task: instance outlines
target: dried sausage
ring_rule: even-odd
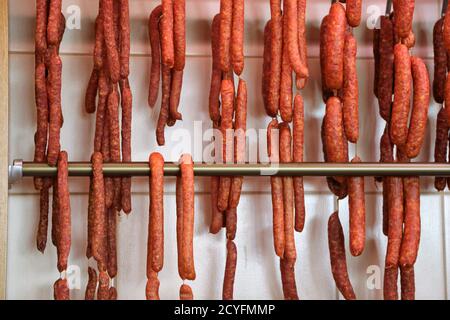
[[[62,272],[67,269],[69,253],[70,253],[71,241],[71,213],[68,180],[68,157],[66,151],[61,151],[58,160],[58,173],[57,177],[58,183],[58,201],[59,213],[57,218],[59,229],[57,240],[58,270]]]
[[[395,14],[396,19],[395,26],[395,30],[398,37],[403,38],[407,37],[412,28],[413,17],[415,4],[415,0],[393,0],[393,7]]]
[[[398,289],[397,285],[398,279],[398,267],[387,267],[385,268],[384,279],[384,285],[383,289],[384,299],[387,300],[398,300]]]
[[[282,39],[283,35],[283,25],[281,11],[281,5],[280,0],[270,0],[271,20],[271,29],[270,33],[271,35],[270,56],[271,60],[270,65],[270,76],[268,84],[267,97],[268,104],[265,112],[271,117],[275,117],[277,115],[279,107],[281,74],[282,56],[282,51],[283,43]]]
[[[147,272],[147,278],[150,278],[151,270],[157,273],[162,270],[164,261],[164,205],[163,201],[164,191],[164,159],[160,153],[152,153],[149,159],[149,163],[151,172],[150,185],[149,184],[150,192],[150,203],[148,241]]]
[[[103,9],[103,19],[104,37],[106,52],[108,69],[110,78],[113,83],[118,83],[120,76],[120,62],[118,49],[118,45],[116,41],[116,35],[114,25],[114,11],[113,0],[102,0],[103,2],[102,11]]]
[[[191,287],[185,284],[183,284],[180,288],[180,300],[192,300],[194,299],[192,289]]]
[[[177,71],[182,71],[185,66],[186,38],[185,23],[185,0],[177,0],[173,2],[173,6],[174,26],[173,24],[174,32],[174,69]]]
[[[160,25],[160,36],[161,48],[162,64],[168,68],[172,68],[174,65],[174,38],[173,21],[174,17],[173,13],[173,0],[162,0],[162,13]]]
[[[49,202],[49,188],[44,186],[40,191],[40,212],[38,228],[36,241],[37,245],[37,249],[42,253],[44,253],[46,246],[47,240],[48,224]]]
[[[121,95],[122,119],[122,162],[131,162],[131,136],[132,114],[132,102],[133,98],[128,79],[127,78],[120,81]],[[121,205],[122,209],[126,214],[130,213],[132,208],[131,201],[131,177],[125,177],[121,179]]]
[[[423,60],[417,57],[411,57],[412,74],[414,87],[413,106],[407,142],[405,150],[406,154],[409,158],[415,158],[419,154],[425,138],[430,98],[430,83],[426,66],[423,61]]]
[[[339,219],[338,212],[334,212],[330,217],[328,221],[328,240],[332,273],[337,287],[346,300],[355,300],[356,298],[352,285],[348,276],[344,240],[344,236],[342,226]]]
[[[169,103],[169,107],[170,119],[177,120],[182,120],[182,115],[178,111],[178,109],[180,101],[180,97],[182,88],[183,76],[183,70],[179,71],[175,69],[172,72],[171,90],[170,94]]]
[[[49,112],[49,107],[47,98],[46,75],[46,67],[44,62],[39,62],[35,68],[35,97],[37,116],[37,127],[35,135],[35,145],[34,162],[45,162],[45,157],[47,145],[48,126]],[[40,189],[42,186],[42,179],[35,179],[35,185],[36,189]]]
[[[298,5],[297,0],[287,0],[283,1],[284,15],[283,19],[284,21],[283,26],[284,40],[286,44],[284,50],[286,53],[290,62],[290,66],[298,76],[300,78],[308,78],[308,70],[305,65],[300,55],[299,39],[298,34],[299,28],[298,23]]]
[[[149,300],[160,300],[159,293],[160,281],[159,281],[157,273],[156,273],[152,271],[149,278],[148,278],[146,286],[146,299]]]
[[[233,0],[232,9],[232,19],[231,46],[231,60],[233,67],[234,72],[239,76],[240,76],[244,68],[244,4],[245,4],[244,0]]]
[[[295,259],[281,258],[280,261],[280,268],[283,288],[283,292],[285,300],[299,300],[296,283],[295,276]]]
[[[212,212],[211,216],[210,233],[215,234],[217,234],[222,228],[224,224],[224,216],[222,212],[217,208],[217,204],[219,185],[219,180],[220,180],[218,176],[213,176],[210,181],[212,182],[210,183],[211,189],[211,212]]]
[[[321,23],[320,30],[320,59],[321,79],[322,93],[323,101],[326,102],[328,98],[334,95],[334,91],[327,87],[325,77],[326,79],[326,68],[325,66],[327,62],[327,52],[326,47],[329,41],[329,35],[328,30],[330,27],[330,19],[329,14],[323,18]]]
[[[309,74],[307,59],[307,55],[306,32],[306,0],[297,0],[297,6],[298,12],[297,10],[298,30],[298,43],[300,55],[301,63],[306,68],[306,72],[309,76]],[[306,84],[306,78],[302,78],[301,74],[296,74],[296,85],[298,89],[302,89]]]
[[[293,123],[293,162],[298,163],[303,162],[304,134],[304,104],[303,99],[300,94],[295,96],[294,102]],[[294,185],[295,207],[295,230],[298,232],[302,232],[304,227],[305,221],[305,211],[304,190],[303,177],[294,177],[293,180]]]
[[[101,270],[107,266],[107,212],[105,209],[106,204],[105,201],[105,184],[103,174],[103,161],[101,153],[95,152],[92,157],[93,178],[92,179],[92,193],[93,197],[92,206],[93,225],[92,234],[92,254],[99,265],[99,269]]]
[[[99,74],[98,70],[93,69],[90,78],[86,92],[85,99],[85,111],[88,113],[94,113],[96,108],[96,99],[98,88]]]
[[[365,244],[365,205],[364,182],[364,177],[349,177],[348,180],[349,205],[350,227],[350,251],[353,256],[359,256],[363,252]],[[350,161],[353,163],[359,163],[362,161],[357,156]]]
[[[181,279],[184,280],[186,279],[185,273],[183,265],[184,262],[183,257],[184,252],[183,251],[183,189],[181,177],[178,176],[176,180],[176,227],[177,249],[178,272]],[[221,224],[220,228],[223,226]]]
[[[158,120],[156,132],[156,137],[158,145],[161,146],[165,145],[165,135],[164,133],[165,127],[169,119],[169,106],[170,100],[171,80],[171,69],[164,65],[162,67],[162,90],[161,107],[160,114]]]
[[[88,270],[88,283],[86,289],[85,296],[85,300],[94,300],[97,287],[97,274],[94,268],[89,267]]]
[[[99,283],[97,291],[97,299],[100,300],[109,300],[109,291],[110,279],[108,275],[105,271],[100,271],[99,274]]]
[[[421,223],[420,214],[420,182],[419,177],[406,177],[403,179],[404,199],[404,231],[401,246],[400,257],[399,259],[400,267],[412,267],[416,261],[417,257],[420,240]]]
[[[194,262],[193,242],[194,232],[194,178],[192,157],[189,155],[183,155],[180,160],[181,175],[183,195],[183,229],[182,236],[183,266],[184,274],[187,280],[195,280],[196,276]]]
[[[435,145],[434,154],[434,161],[437,163],[447,163],[448,138],[449,128],[447,122],[446,110],[442,106],[437,116],[436,133]],[[446,185],[446,177],[435,177],[435,188],[439,191],[445,190]]]
[[[404,210],[403,197],[404,191],[401,177],[388,177],[389,190],[388,199],[388,208],[389,212],[388,217],[388,241],[386,257],[386,268],[398,268],[398,266],[400,251],[403,234],[403,218]]]
[[[162,14],[162,7],[163,6],[159,5],[151,12],[148,25],[152,57],[151,62],[151,70],[150,75],[149,90],[148,103],[150,107],[154,107],[156,103],[158,96],[160,79],[161,69],[161,56],[159,28],[159,24],[160,18]]]
[[[294,200],[293,177],[282,177],[283,185],[283,196],[284,218],[285,245],[284,254],[284,258],[295,260],[296,258],[296,253],[294,233]],[[288,124],[284,122],[280,124],[280,159],[281,163],[288,163],[292,162],[291,146],[292,138],[290,129]]]
[[[62,300],[60,301],[66,300],[70,300],[70,291],[68,286],[67,279],[58,279],[54,284],[54,300]]]
[[[129,67],[130,53],[130,25],[129,0],[120,0],[120,6],[119,8],[120,12],[119,25],[120,31],[119,29],[120,37],[120,75],[122,79],[128,78],[130,71]]]
[[[406,266],[400,268],[401,280],[401,299],[404,300],[415,300],[415,277],[414,266]]]
[[[359,136],[359,118],[358,95],[358,82],[356,66],[356,61],[357,47],[356,40],[352,34],[348,33],[345,37],[344,62],[344,73],[343,96],[343,114],[344,126],[347,139],[351,142],[356,143]]]
[[[47,48],[47,23],[48,15],[47,17],[48,9],[48,0],[36,0],[36,24],[35,39],[35,43],[36,55],[41,59],[45,56]]]
[[[326,87],[332,90],[337,90],[341,89],[343,84],[344,60],[344,51],[346,26],[345,8],[339,3],[332,3],[328,17],[330,26],[327,30],[327,41],[324,48],[326,57],[324,67],[325,83]]]
[[[346,3],[346,15],[348,24],[353,28],[358,27],[361,21],[362,0],[347,0]]]
[[[289,44],[287,41],[283,41],[283,45],[282,64],[281,69],[280,92],[280,104],[279,108],[281,117],[283,121],[290,122],[292,121],[292,109],[293,97],[292,88],[293,84],[292,69],[291,64],[289,58],[289,53],[288,48]],[[285,15],[283,18],[283,38],[286,39],[287,37],[287,26],[288,22]]]
[[[390,129],[391,139],[394,144],[401,146],[406,143],[408,134],[408,123],[410,108],[411,82],[412,82],[411,67],[411,61],[407,47],[402,44],[396,44],[394,48],[395,83],[394,88],[394,99],[392,107],[392,113],[390,123]]]
[[[441,105],[444,101],[444,94],[446,78],[447,70],[447,54],[446,49],[444,43],[443,30],[443,26],[444,18],[440,18],[435,24],[433,30],[433,37],[434,59],[434,70],[433,89],[433,93],[435,101]]]
[[[234,240],[236,236],[237,228],[237,208],[230,208],[226,210],[224,214],[225,216],[226,237],[229,240]]]
[[[220,45],[219,41],[220,25],[220,13],[214,16],[211,28],[211,35],[212,57],[212,67],[211,84],[209,96],[209,111],[210,117],[213,122],[218,122],[220,119],[220,95],[222,76],[222,72],[220,66]]]
[[[226,245],[227,249],[227,253],[225,273],[224,277],[223,290],[223,300],[233,300],[234,285],[237,261],[237,250],[236,246],[234,242],[230,240],[228,240]]]
[[[109,208],[107,212],[107,241],[108,251],[107,249],[108,259],[107,268],[108,274],[111,279],[116,277],[117,273],[117,238],[116,240],[117,234],[117,213],[115,208]]]
[[[394,78],[394,58],[393,54],[394,50],[393,27],[392,21],[387,16],[381,16],[380,19],[380,50],[379,78],[377,88],[378,86],[379,109],[381,117],[388,122],[391,114],[391,109]]]
[[[49,0],[48,3],[48,13],[47,36],[47,42],[49,46],[55,46],[59,44],[60,32],[59,33],[61,21],[62,1],[60,0]]]
[[[219,57],[221,70],[224,72],[228,72],[230,69],[230,61],[231,63],[230,54],[230,44],[232,29],[233,7],[233,0],[220,0],[220,23],[219,42],[220,46]]]

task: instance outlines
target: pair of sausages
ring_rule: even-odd
[[[157,141],[160,146],[165,144],[165,136],[164,131],[166,126],[173,126],[178,120],[182,120],[182,115],[178,111],[182,89],[183,75],[185,64],[186,43],[185,18],[185,0],[180,1],[162,0],[161,5],[157,6],[150,14],[148,26],[152,57],[150,76],[148,102],[149,106],[153,108],[158,98],[160,78],[162,83],[161,111],[159,115],[156,133]]]

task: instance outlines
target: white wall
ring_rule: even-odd
[[[271,205],[268,178],[247,178],[239,211],[237,243],[238,255],[235,295],[237,299],[282,299],[278,261],[274,254],[271,227]],[[24,179],[10,191],[9,214],[7,299],[52,299],[52,284],[57,278],[55,249],[49,244],[45,256],[35,250],[35,234],[38,217],[38,194],[34,191],[31,179]],[[66,121],[62,130],[62,147],[69,152],[70,161],[88,160],[92,149],[94,117],[83,112],[84,92],[92,67],[93,30],[97,9],[97,0],[64,0],[64,11],[72,4],[81,7],[81,30],[67,30],[61,48],[63,63],[63,110]],[[10,160],[17,158],[31,160],[34,152],[33,137],[35,126],[34,87],[34,2],[29,0],[10,0]],[[328,217],[337,205],[322,178],[305,178],[307,218],[305,232],[296,236],[298,253],[296,273],[300,297],[304,299],[339,299],[330,271],[327,242],[326,225]],[[434,192],[432,178],[422,178],[422,239],[416,269],[417,299],[447,299],[449,294],[450,219],[446,213],[450,204],[450,193]],[[187,60],[181,106],[185,121],[175,126],[193,132],[193,120],[204,121],[203,129],[209,128],[208,103],[210,60],[209,26],[213,16],[219,11],[219,0],[187,0]],[[151,111],[146,104],[150,57],[146,25],[148,15],[158,2],[151,0],[130,0],[132,20],[131,84],[134,95],[133,126],[133,161],[146,161],[150,152],[160,151],[170,160],[177,160],[171,149],[170,135],[175,129],[167,129],[168,145],[163,148],[157,148],[154,136],[158,107]],[[148,194],[147,179],[133,179],[133,214],[128,217],[121,217],[119,223],[119,272],[117,283],[120,299],[144,299],[146,278],[145,274],[148,209]],[[372,32],[365,24],[374,11],[384,12],[385,0],[365,0],[363,11],[363,23],[356,31],[359,46],[358,61],[360,96],[361,139],[357,146],[352,148],[365,161],[378,161],[378,142],[384,126],[378,115],[378,106],[373,94]],[[225,233],[216,236],[208,234],[210,206],[207,179],[197,178],[195,254],[198,278],[192,285],[196,299],[220,299],[225,256]],[[322,161],[319,129],[324,109],[320,91],[320,76],[318,58],[319,22],[327,12],[330,1],[307,1],[309,64],[312,77],[303,93],[305,100],[305,161]],[[269,0],[248,0],[246,6],[246,65],[243,77],[247,81],[249,90],[249,128],[264,128],[269,120],[265,115],[260,92],[263,26],[269,17]],[[371,178],[367,178],[367,240],[365,253],[359,258],[348,257],[350,275],[359,299],[382,299],[382,290],[367,288],[367,268],[374,265],[383,268],[386,240],[381,231],[381,195]],[[69,263],[81,268],[81,290],[72,290],[72,298],[83,298],[88,262],[84,256],[86,243],[87,179],[73,178],[70,182],[73,223],[73,245]],[[167,178],[165,204],[166,257],[164,270],[160,274],[162,299],[177,299],[180,283],[176,269],[175,212],[174,178]],[[442,1],[422,0],[417,2],[413,26],[418,41],[413,53],[424,58],[432,74],[432,27],[439,14]],[[435,120],[439,107],[433,102],[430,109],[427,137],[419,161],[433,161]],[[347,200],[338,203],[346,232],[348,216]]]

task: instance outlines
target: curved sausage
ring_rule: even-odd
[[[160,80],[161,70],[161,57],[160,38],[158,28],[159,30],[159,23],[162,13],[162,6],[158,5],[151,13],[149,19],[148,27],[150,40],[152,60],[151,58],[151,66],[149,88],[148,102],[149,106],[153,108],[155,105],[158,97]]]
[[[408,134],[408,124],[410,108],[410,98],[412,86],[411,85],[412,78],[411,71],[411,61],[407,47],[402,44],[396,44],[394,50],[395,72],[394,101],[392,107],[392,111],[390,125],[390,129],[391,139],[394,144],[401,146],[406,143]]]
[[[417,57],[411,57],[412,74],[414,87],[413,106],[407,142],[406,143],[406,154],[410,159],[417,157],[420,152],[423,142],[425,138],[426,130],[430,100],[430,83],[426,66],[423,61],[423,60]]]
[[[356,298],[353,288],[348,275],[345,251],[344,236],[342,226],[339,219],[338,212],[334,212],[330,217],[328,221],[328,240],[332,273],[337,287],[346,300],[355,300]]]
[[[179,71],[173,68],[172,75],[171,88],[169,102],[169,107],[170,119],[177,120],[182,120],[182,116],[180,112],[178,112],[178,110],[182,88],[183,78],[183,70]]]
[[[223,300],[233,300],[234,285],[237,261],[237,250],[236,246],[234,242],[230,240],[228,240],[226,245],[227,251],[226,265],[224,278],[223,289]]]
[[[434,70],[433,89],[433,93],[435,101],[441,105],[444,101],[444,94],[446,78],[447,70],[447,54],[446,49],[444,43],[443,28],[444,18],[440,18],[435,24],[433,30],[433,38],[434,60]]]
[[[161,0],[162,8],[162,13],[160,25],[160,36],[161,48],[162,64],[168,68],[172,68],[174,65],[174,22],[173,24],[174,17],[173,0]]]
[[[303,61],[300,54],[299,40],[299,36],[298,5],[297,0],[283,0],[284,16],[284,20],[287,20],[282,27],[287,29],[284,34],[284,38],[286,45],[284,49],[287,53],[291,68],[292,68],[297,75],[301,78],[308,78],[308,70]]]

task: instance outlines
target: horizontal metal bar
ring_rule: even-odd
[[[450,176],[450,164],[432,163],[316,163],[263,164],[216,164],[194,163],[194,175],[199,176],[311,176],[427,176]],[[103,171],[106,176],[147,176],[151,173],[148,163],[144,162],[134,162],[132,163],[112,163],[104,164]],[[50,177],[56,175],[57,169],[48,165],[29,162],[23,162],[22,167],[22,176],[27,177]],[[92,171],[91,164],[87,162],[71,162],[69,165],[69,176],[90,176]],[[164,169],[165,176],[177,176],[179,173],[179,168],[177,163],[166,163]]]

